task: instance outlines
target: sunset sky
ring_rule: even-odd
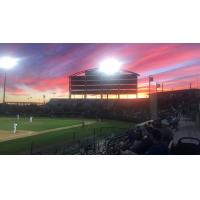
[[[141,97],[146,97],[147,93],[148,81],[147,77],[153,74],[155,82],[164,83],[164,90],[189,88],[190,81],[193,88],[200,88],[200,44],[115,44],[73,44],[0,44],[0,57],[5,56],[9,56],[19,58],[19,63],[15,68],[7,72],[8,79],[7,84],[7,90],[6,97],[7,101],[25,101],[29,100],[34,101],[42,101],[42,97],[45,93],[47,99],[54,97],[67,97],[68,93],[68,81],[67,76],[81,70],[96,67],[103,60],[109,58],[114,58],[121,61],[123,64],[123,69],[127,69],[140,74],[139,81],[139,92]],[[2,89],[3,85],[4,71],[0,68],[0,94],[4,93]],[[2,95],[0,95],[0,101],[2,101]],[[152,90],[156,89],[152,85]]]

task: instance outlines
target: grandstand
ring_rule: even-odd
[[[137,86],[138,78],[139,74],[130,71],[124,70],[120,70],[116,73],[113,75],[107,75],[101,72],[96,68],[92,69],[90,69],[83,71],[81,71],[69,76],[69,98],[73,97],[71,96],[73,95],[75,99],[78,95],[82,95],[85,99],[89,97],[88,96],[92,95],[99,96],[102,100],[105,95],[108,100],[109,95],[115,95],[120,100],[120,96],[125,94],[128,95],[135,95],[137,98]]]
[[[44,103],[38,102],[24,102],[26,101],[22,102],[23,101],[19,102],[6,102],[6,104],[13,105],[23,106],[24,105],[41,105]]]
[[[194,116],[199,109],[200,101],[200,89],[186,89],[184,90],[177,90],[173,91],[161,92],[157,94],[158,98],[158,106],[160,110],[163,109],[167,109],[169,106],[170,105],[174,107],[178,108],[182,107],[183,110],[181,111],[185,114],[188,114],[190,117],[194,118]],[[192,116],[193,114],[193,117]]]
[[[80,99],[76,98],[56,99],[52,99],[46,104],[41,105],[25,104],[0,104],[0,111],[2,118],[0,117],[0,125],[2,138],[0,144],[0,153],[33,154],[112,154],[122,155],[126,154],[130,155],[135,154],[200,154],[200,134],[199,130],[200,124],[200,112],[199,108],[200,96],[200,89],[189,89],[177,91],[161,92],[156,94],[158,103],[156,119],[152,120],[150,117],[150,103],[149,98],[119,99],[121,98],[109,99],[105,98],[93,99],[87,98],[88,92],[84,98]],[[15,137],[8,132],[12,121],[17,120],[15,116],[19,113],[21,117],[20,122],[21,131]],[[35,117],[31,126],[27,121],[28,116]],[[83,95],[87,91],[82,88]],[[13,139],[7,142],[8,137]],[[185,146],[183,141],[187,141]],[[37,127],[33,126],[37,123]]]
[[[196,102],[200,99],[200,89],[185,89],[183,90],[176,90],[172,91],[160,92],[158,94],[158,99],[159,97],[161,102],[162,101],[166,99],[170,100],[170,99],[174,101],[177,100],[175,101],[180,101],[181,99],[189,101]]]
[[[119,113],[118,118],[138,123],[139,128],[127,129],[127,131],[121,132],[121,134],[111,138],[104,138],[104,140],[89,143],[82,146],[81,154],[114,154],[120,155],[129,154],[127,155],[137,154],[200,154],[200,133],[199,129],[200,123],[199,124],[200,112],[199,108],[200,98],[200,89],[185,89],[187,90],[182,90],[163,92],[157,93],[158,109],[158,115],[156,120],[150,120],[149,115],[149,99],[110,99],[108,102],[107,99],[68,99],[60,101],[57,99],[52,99],[49,103],[49,105],[74,105],[74,108],[80,108],[87,114],[89,110],[91,115],[97,109],[103,113],[102,117],[113,119],[117,117],[113,114]],[[126,117],[122,116],[125,112]],[[140,122],[143,122],[140,126]]]

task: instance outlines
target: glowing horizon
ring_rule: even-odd
[[[155,82],[164,83],[164,90],[179,89],[189,88],[191,82],[193,87],[200,88],[200,44],[81,44],[75,43],[73,44],[0,44],[0,56],[9,55],[14,58],[22,58],[22,59],[16,68],[9,70],[7,76],[7,92],[6,97],[7,101],[28,101],[31,96],[32,101],[43,101],[42,95],[46,94],[46,100],[53,97],[60,98],[68,97],[68,82],[67,75],[70,75],[79,71],[95,67],[103,60],[107,58],[115,58],[120,61],[123,61],[123,69],[132,71],[136,73],[140,74],[139,80],[138,97],[146,97],[148,93],[148,76],[153,75]],[[2,94],[3,78],[3,70],[0,68],[0,94]],[[154,90],[154,83],[152,83],[152,90]],[[0,95],[0,101],[2,101],[2,95]]]

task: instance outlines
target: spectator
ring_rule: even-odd
[[[168,153],[168,147],[164,144],[162,142],[162,135],[160,131],[156,129],[152,132],[152,137],[151,137],[153,145],[147,150],[146,154],[153,155],[167,155]]]

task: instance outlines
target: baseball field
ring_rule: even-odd
[[[131,123],[118,121],[108,120],[99,121],[92,119],[66,118],[53,118],[37,117],[33,117],[33,121],[31,123],[28,118],[21,117],[17,120],[16,117],[0,117],[0,154],[30,154],[30,150],[32,145],[36,148],[40,148],[61,143],[69,143],[75,140],[80,141],[92,137],[95,131],[97,138],[108,136],[112,134],[118,134],[132,125]],[[13,132],[13,125],[15,121],[17,124],[17,130],[15,134]]]

